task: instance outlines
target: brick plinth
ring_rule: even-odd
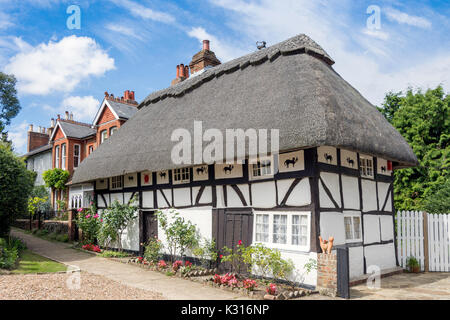
[[[335,297],[337,294],[337,257],[336,253],[329,254],[325,254],[321,253],[323,254],[318,254],[317,271],[317,289],[320,294]]]

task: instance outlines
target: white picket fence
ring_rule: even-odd
[[[428,271],[441,272],[450,272],[450,216],[442,214],[438,215],[414,211],[399,211],[397,214],[397,245],[399,264],[406,269],[406,264],[407,258],[413,256],[420,262],[421,270],[425,272],[425,267],[428,266]]]

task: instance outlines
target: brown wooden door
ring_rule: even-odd
[[[144,247],[149,240],[158,236],[158,224],[156,214],[154,211],[140,211],[140,254],[142,255],[144,252]]]
[[[222,247],[226,246],[235,250],[239,241],[241,240],[244,246],[248,246],[252,244],[253,230],[253,212],[252,208],[241,208],[237,209],[215,209],[213,213],[213,230],[214,238],[216,239],[217,247],[220,253],[223,253]],[[232,270],[232,267],[230,263],[222,263],[219,267],[222,272],[245,272],[245,266],[241,266],[238,270]]]

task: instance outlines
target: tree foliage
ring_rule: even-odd
[[[10,225],[17,215],[27,212],[28,199],[33,187],[36,176],[34,172],[27,170],[25,163],[10,150],[7,146],[0,144],[0,238],[8,235],[10,229]]]
[[[66,188],[66,184],[68,181],[70,174],[68,171],[62,169],[56,168],[52,169],[50,169],[44,172],[43,175],[43,179],[47,187],[52,188],[54,188],[60,190],[65,190]]]
[[[394,191],[395,195],[395,206],[397,210],[423,210],[435,208],[430,201],[441,204],[440,209],[449,212],[448,200],[434,196],[444,185],[448,184],[450,168],[450,119],[449,115],[450,105],[450,95],[446,94],[441,85],[434,89],[429,89],[425,93],[420,90],[414,92],[411,88],[404,94],[391,92],[386,95],[383,107],[379,109],[390,123],[400,132],[413,149],[419,161],[419,165],[417,167],[398,170],[394,173],[395,177]]]
[[[15,117],[19,112],[21,108],[19,101],[17,97],[17,91],[15,87],[16,83],[16,80],[14,76],[5,74],[0,71],[0,133],[2,133],[6,126],[10,124],[11,119]]]
[[[117,241],[119,251],[122,251],[122,235],[125,229],[137,218],[136,213],[139,207],[135,204],[137,200],[137,195],[130,200],[129,204],[120,204],[116,199],[110,207],[105,210],[101,216],[103,220],[101,225],[99,239],[103,246],[107,246],[111,243]]]

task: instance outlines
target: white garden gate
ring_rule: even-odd
[[[399,211],[397,214],[397,245],[399,264],[406,269],[406,262],[408,257],[415,257],[420,263],[422,271],[446,272],[450,272],[450,216],[443,214],[432,214],[415,211]]]

